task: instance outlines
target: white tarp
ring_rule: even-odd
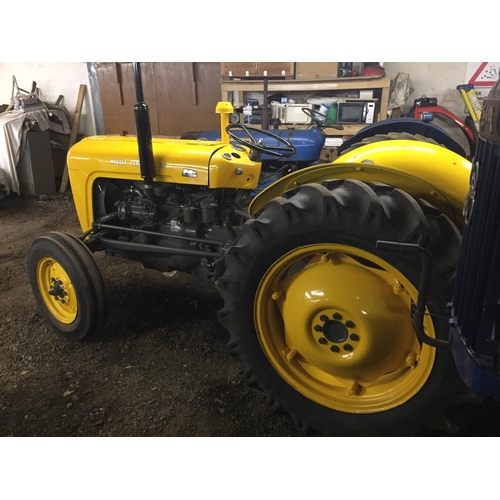
[[[27,112],[20,110],[13,110],[0,115],[0,192],[2,189],[8,194],[12,192],[20,194],[19,182],[16,167],[19,161],[21,151],[27,131],[31,128],[35,128],[37,130],[44,131],[50,128],[50,124],[46,110],[35,110]]]

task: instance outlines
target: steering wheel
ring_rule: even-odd
[[[234,124],[226,127],[226,130],[231,138],[235,141],[257,152],[277,157],[287,157],[294,156],[297,152],[295,147],[290,142],[279,136],[266,130],[261,129],[240,124]],[[257,140],[252,133],[253,132],[271,138],[276,141],[277,141],[278,145],[274,146],[266,146],[262,138]],[[240,130],[245,133],[245,137],[242,138],[237,136],[234,132],[236,130]],[[247,143],[246,138],[251,141]],[[282,147],[278,144],[283,144]]]
[[[311,118],[312,122],[318,126],[318,128],[323,128],[327,127],[334,128],[339,130],[343,130],[344,128],[343,126],[335,122],[331,122],[328,118],[317,111],[310,108],[301,108],[304,113]]]

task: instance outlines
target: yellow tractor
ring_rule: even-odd
[[[205,141],[152,138],[147,106],[144,102],[139,63],[134,63],[137,103],[134,108],[138,138],[111,136],[87,137],[72,147],[68,156],[69,179],[82,231],[81,238],[56,231],[34,240],[28,256],[29,279],[39,308],[52,327],[69,340],[84,340],[102,330],[106,315],[106,289],[92,252],[103,251],[130,259],[162,272],[177,270],[213,280],[225,302],[218,319],[230,334],[229,348],[243,364],[245,381],[266,393],[270,409],[286,411],[304,433],[310,430],[326,435],[346,435],[406,433],[440,419],[466,388],[457,373],[451,350],[438,348],[449,336],[446,308],[452,297],[463,223],[462,208],[468,191],[471,163],[458,154],[435,144],[404,140],[383,141],[355,148],[329,164],[308,167],[283,177],[254,198],[249,195],[259,182],[263,155],[284,156],[294,154],[294,146],[283,138],[245,126],[229,125],[230,103],[219,103],[216,111],[221,114],[221,141]],[[432,267],[427,278],[428,301],[418,305],[423,261],[415,249],[432,254]],[[382,242],[397,242],[405,251],[394,251]],[[415,325],[416,313],[421,313],[422,329]]]

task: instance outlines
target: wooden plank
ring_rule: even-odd
[[[231,71],[231,77],[243,77],[247,76],[247,72],[249,77],[256,76],[263,76],[263,72],[267,71],[267,77],[279,77],[283,76],[283,71],[285,72],[285,76],[289,78],[294,76],[295,68],[295,62],[221,62],[221,76],[224,78],[230,78],[229,74]]]
[[[350,78],[342,78],[334,80],[313,80],[305,81],[289,80],[269,81],[269,92],[275,92],[310,91],[333,90],[364,89],[389,89],[390,85],[390,78],[348,77]],[[246,91],[261,92],[263,88],[263,82],[259,80],[252,81],[236,80],[229,82],[223,81],[221,84],[221,91]]]
[[[72,126],[71,131],[68,149],[72,147],[76,142],[84,99],[85,94],[87,86],[81,83],[80,87]],[[68,184],[68,167],[66,162],[63,173],[60,189],[60,193],[64,193],[66,191]]]
[[[220,125],[220,117],[215,113],[216,105],[221,100],[220,77],[220,63],[200,62],[195,63],[185,62],[163,62],[154,64],[154,69],[157,94],[156,106],[158,110],[159,136],[179,136],[186,132],[196,130],[211,130],[218,129]],[[196,83],[196,95],[197,105],[193,101],[193,89],[192,85],[193,79]]]

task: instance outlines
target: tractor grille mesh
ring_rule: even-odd
[[[456,285],[453,303],[453,313],[455,321],[468,346],[478,355],[489,356],[493,354],[492,336],[495,328],[498,302],[500,291],[500,145],[482,140],[478,144],[471,179],[471,186],[474,182],[474,170],[476,170],[476,184],[473,207],[470,212],[470,219],[464,230]]]

